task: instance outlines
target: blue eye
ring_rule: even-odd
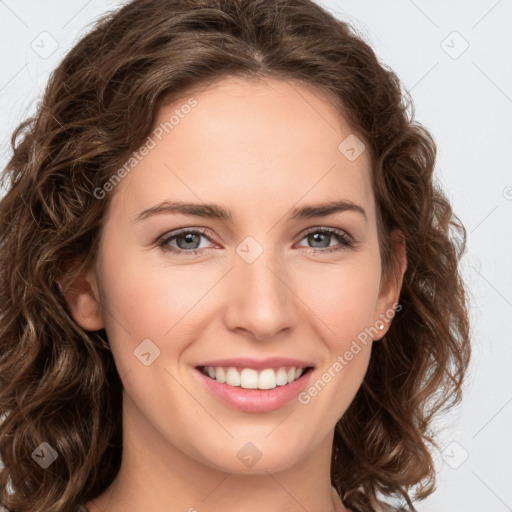
[[[193,255],[199,254],[201,251],[194,247],[190,247],[203,237],[210,239],[206,236],[207,230],[189,229],[185,229],[172,233],[168,236],[165,237],[158,242],[158,246],[162,248],[162,250],[174,253],[185,253]],[[184,240],[183,244],[179,244],[177,248],[170,245],[170,242],[176,240]]]
[[[202,236],[211,242],[208,229],[199,229],[185,228],[176,232],[173,232],[159,240],[157,244],[163,251],[178,254],[197,255],[203,252],[200,246]],[[307,238],[310,243],[319,243],[321,248],[309,247],[310,251],[316,253],[328,253],[353,248],[354,242],[350,235],[343,231],[332,228],[314,228],[303,235],[302,241]],[[339,240],[339,244],[331,247],[329,242],[333,237]],[[178,247],[171,245],[171,242],[175,242]]]
[[[319,252],[326,253],[338,251],[351,248],[353,247],[354,243],[353,239],[346,233],[340,230],[332,228],[314,228],[305,234],[303,239],[306,238],[311,242],[325,244],[325,240],[329,240],[334,237],[338,239],[340,243],[336,246],[330,247],[329,243],[319,247],[328,247],[328,249],[311,248],[313,252]]]

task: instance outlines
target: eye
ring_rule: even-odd
[[[319,248],[315,247],[311,248],[312,252],[319,253],[329,253],[351,248],[354,246],[354,241],[350,235],[343,231],[332,228],[314,228],[306,233],[305,234],[303,240],[307,238],[308,243],[319,244]],[[331,247],[329,243],[333,238],[338,238],[339,244]]]
[[[207,238],[209,241],[209,237],[205,234],[210,233],[205,229],[183,229],[179,231],[171,233],[169,236],[165,236],[158,242],[158,246],[163,250],[179,254],[185,253],[193,255],[199,254],[202,252],[197,244],[199,242],[200,244],[201,237]],[[178,246],[179,247],[173,247],[170,243],[175,240]]]
[[[178,231],[173,232],[163,237],[156,244],[164,251],[179,254],[196,255],[202,253],[204,248],[200,246],[201,238],[205,238],[211,242],[210,233],[207,229],[189,228],[185,228]],[[343,231],[332,228],[314,228],[304,234],[302,240],[307,239],[308,243],[319,244],[319,247],[310,247],[311,252],[320,253],[327,253],[353,248],[354,242],[350,235]],[[331,246],[330,242],[334,237],[339,241],[338,245]],[[176,246],[172,245],[174,242]]]

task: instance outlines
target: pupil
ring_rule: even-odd
[[[330,235],[325,234],[321,233],[314,233],[313,235],[312,233],[313,241],[317,241],[324,242],[328,239]],[[320,247],[328,247],[329,243],[325,244],[325,243]],[[320,240],[317,239],[320,238]]]
[[[186,245],[193,243],[193,238],[198,236],[192,233],[189,233],[181,236],[185,239],[185,244],[188,244]],[[187,247],[189,246],[183,248],[194,248],[196,247]],[[184,247],[180,247],[182,248]]]

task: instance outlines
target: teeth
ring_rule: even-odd
[[[226,373],[226,383],[231,386],[240,386],[241,384],[241,375],[235,368],[229,367]],[[215,369],[210,369],[209,372],[214,374],[212,378],[215,378]]]
[[[216,380],[222,383],[225,383],[226,379],[226,377],[225,372],[223,368],[219,367],[220,368],[216,368],[216,377],[215,375]]]
[[[265,369],[258,375],[258,389],[271,389],[277,386],[276,379],[277,381],[276,374],[273,369]]]
[[[276,384],[280,386],[284,385],[288,383],[287,372],[285,368],[279,368],[279,369],[276,375]]]
[[[241,371],[240,377],[240,386],[246,389],[258,389],[258,375],[257,371],[253,369],[246,368]],[[236,368],[229,368],[237,373]]]
[[[242,368],[230,367],[226,368],[220,367],[203,367],[202,372],[221,383],[225,383],[230,386],[237,387],[241,387],[245,389],[259,389],[263,390],[272,389],[278,386],[283,386],[296,380],[304,373],[304,368],[296,367],[281,367],[276,369],[270,368],[259,371],[251,368]]]

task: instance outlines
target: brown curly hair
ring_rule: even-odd
[[[459,273],[459,261],[466,245],[466,232],[433,177],[437,146],[428,131],[414,120],[413,102],[395,74],[378,60],[373,50],[354,29],[310,0],[135,0],[103,18],[72,48],[52,75],[36,114],[18,127],[12,137],[13,154],[1,176],[6,193],[0,204],[0,413],[4,417],[0,424],[0,499],[15,512],[67,512],[99,495],[110,485],[120,467],[122,452],[121,408],[122,387],[104,329],[93,332],[83,330],[72,318],[62,291],[96,258],[100,233],[112,194],[99,201],[94,193],[149,135],[160,107],[196,88],[227,77],[268,77],[297,82],[327,94],[353,129],[362,136],[372,155],[373,186],[377,204],[382,261],[385,269],[392,264],[390,232],[398,228],[405,236],[408,262],[400,297],[401,308],[381,342],[373,346],[367,376],[349,408],[336,425],[331,464],[331,480],[346,506],[356,512],[380,510],[385,498],[401,498],[413,509],[412,500],[426,497],[435,489],[435,470],[430,448],[435,446],[431,423],[435,414],[461,401],[461,387],[470,357],[469,329],[465,289]],[[33,461],[32,452],[45,440],[61,455],[46,471]]]

